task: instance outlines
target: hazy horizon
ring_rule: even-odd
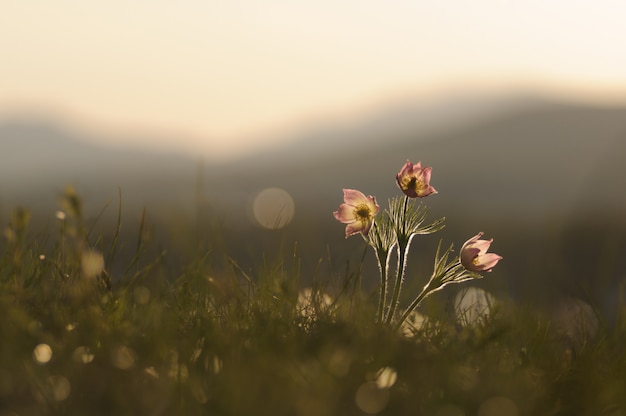
[[[293,132],[327,119],[351,119],[415,97],[425,102],[460,92],[486,94],[529,91],[566,100],[626,101],[626,31],[621,18],[626,12],[623,5],[607,2],[527,2],[515,5],[489,0],[476,4],[457,4],[452,9],[445,4],[400,2],[387,5],[372,1],[289,3],[273,0],[260,4],[246,0],[215,4],[184,2],[174,6],[161,2],[109,2],[97,5],[61,0],[53,4],[13,3],[5,5],[0,21],[0,48],[3,52],[3,64],[0,70],[0,114],[39,113],[61,119],[78,129],[87,129],[123,144],[132,137],[135,145],[228,157],[276,144]]]
[[[343,134],[348,147],[356,134],[363,134],[364,143],[379,137],[402,134],[431,136],[460,129],[514,112],[543,105],[555,105],[578,106],[593,108],[613,108],[626,107],[626,100],[608,100],[563,94],[549,94],[544,91],[528,90],[485,91],[466,89],[459,89],[426,98],[408,94],[402,97],[382,102],[373,100],[370,105],[352,113],[327,114],[296,122],[288,123],[282,128],[272,132],[261,131],[246,137],[249,143],[246,149],[216,152],[211,148],[211,137],[201,138],[172,132],[147,129],[143,131],[127,130],[120,126],[110,126],[104,129],[86,122],[78,117],[40,109],[0,111],[0,124],[13,123],[28,125],[40,125],[61,130],[88,144],[107,149],[145,150],[157,154],[170,154],[192,157],[212,163],[229,163],[245,159],[259,153],[264,154],[298,145],[311,146],[312,150],[324,143],[324,137],[329,137],[339,149],[345,144],[338,140]],[[190,140],[206,141],[205,148],[185,144]],[[308,136],[314,136],[317,142],[307,145],[306,141]]]

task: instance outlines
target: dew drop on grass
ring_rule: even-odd
[[[39,364],[46,364],[51,360],[52,356],[52,351],[51,347],[47,344],[39,344],[34,348],[33,355],[33,359]]]

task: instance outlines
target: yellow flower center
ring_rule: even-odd
[[[472,259],[472,264],[475,265],[479,265],[479,256],[477,256]]]
[[[363,204],[357,206],[354,212],[355,218],[360,221],[368,220],[370,217],[370,210],[368,206]]]
[[[424,187],[424,183],[416,178],[417,177],[411,177],[410,182],[409,180],[408,188],[413,190],[417,190],[425,188]]]

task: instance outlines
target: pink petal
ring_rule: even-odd
[[[405,164],[402,167],[396,176],[396,179],[399,175],[400,176],[410,175],[413,171],[413,164],[407,160]]]
[[[422,198],[437,192],[433,187],[429,185],[428,187],[424,189],[420,189],[414,192],[410,192],[413,194],[413,193],[418,197]]]
[[[354,207],[350,205],[345,204],[341,204],[338,210],[333,213],[334,217],[339,221],[343,223],[351,223],[355,221],[354,211]]]
[[[489,239],[491,240],[478,240],[473,243],[472,244],[472,248],[474,248],[478,249],[481,255],[486,253],[488,250],[490,246],[493,241],[493,239]]]
[[[480,262],[479,263],[480,267],[484,270],[491,271],[491,270],[502,258],[502,257],[494,253],[488,253],[484,255],[479,257]]]
[[[468,246],[478,240],[484,234],[483,232],[479,232],[477,235],[471,238],[465,242],[461,250],[462,250],[467,246]]]
[[[358,233],[363,231],[364,230],[364,226],[362,222],[358,221],[352,223],[347,225],[346,228],[345,232],[346,234],[346,238],[350,236]]]
[[[425,167],[427,168],[422,169],[422,175],[423,181],[425,184],[429,184],[431,177],[432,168],[430,167]]]
[[[371,196],[369,196],[366,203],[371,212],[371,216],[375,216],[380,211],[380,207],[377,203],[375,197]]]
[[[361,192],[357,190],[347,189],[343,189],[344,195],[344,202],[349,205],[356,206],[360,204],[367,203],[367,197]]]
[[[471,247],[464,247],[461,252],[460,259],[461,257],[461,262],[464,267],[469,270],[474,270],[475,265],[473,263],[474,258],[478,257],[479,250],[475,248]]]

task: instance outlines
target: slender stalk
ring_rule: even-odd
[[[403,243],[398,242],[398,263],[396,279],[394,284],[394,288],[392,297],[392,301],[390,305],[390,309],[387,315],[386,320],[387,324],[391,322],[398,306],[401,289],[404,279],[404,275],[406,267],[406,256],[408,252],[410,245],[410,240]]]
[[[412,237],[406,235],[406,215],[409,197],[405,196],[401,218],[396,219],[399,229],[397,229],[398,253],[398,262],[396,279],[394,285],[392,300],[389,311],[386,317],[386,322],[389,323],[391,322],[398,306],[402,283],[403,283],[406,266],[406,258]]]
[[[430,287],[430,281],[422,290],[420,293],[410,305],[407,309],[403,314],[397,323],[395,324],[394,329],[397,330],[401,327],[402,324],[419,304],[430,294],[433,292]]]
[[[384,309],[386,304],[387,289],[388,269],[388,251],[384,253],[381,249],[381,251],[377,251],[377,257],[380,273],[381,281],[379,301],[377,316],[377,322],[382,322],[383,320]]]

